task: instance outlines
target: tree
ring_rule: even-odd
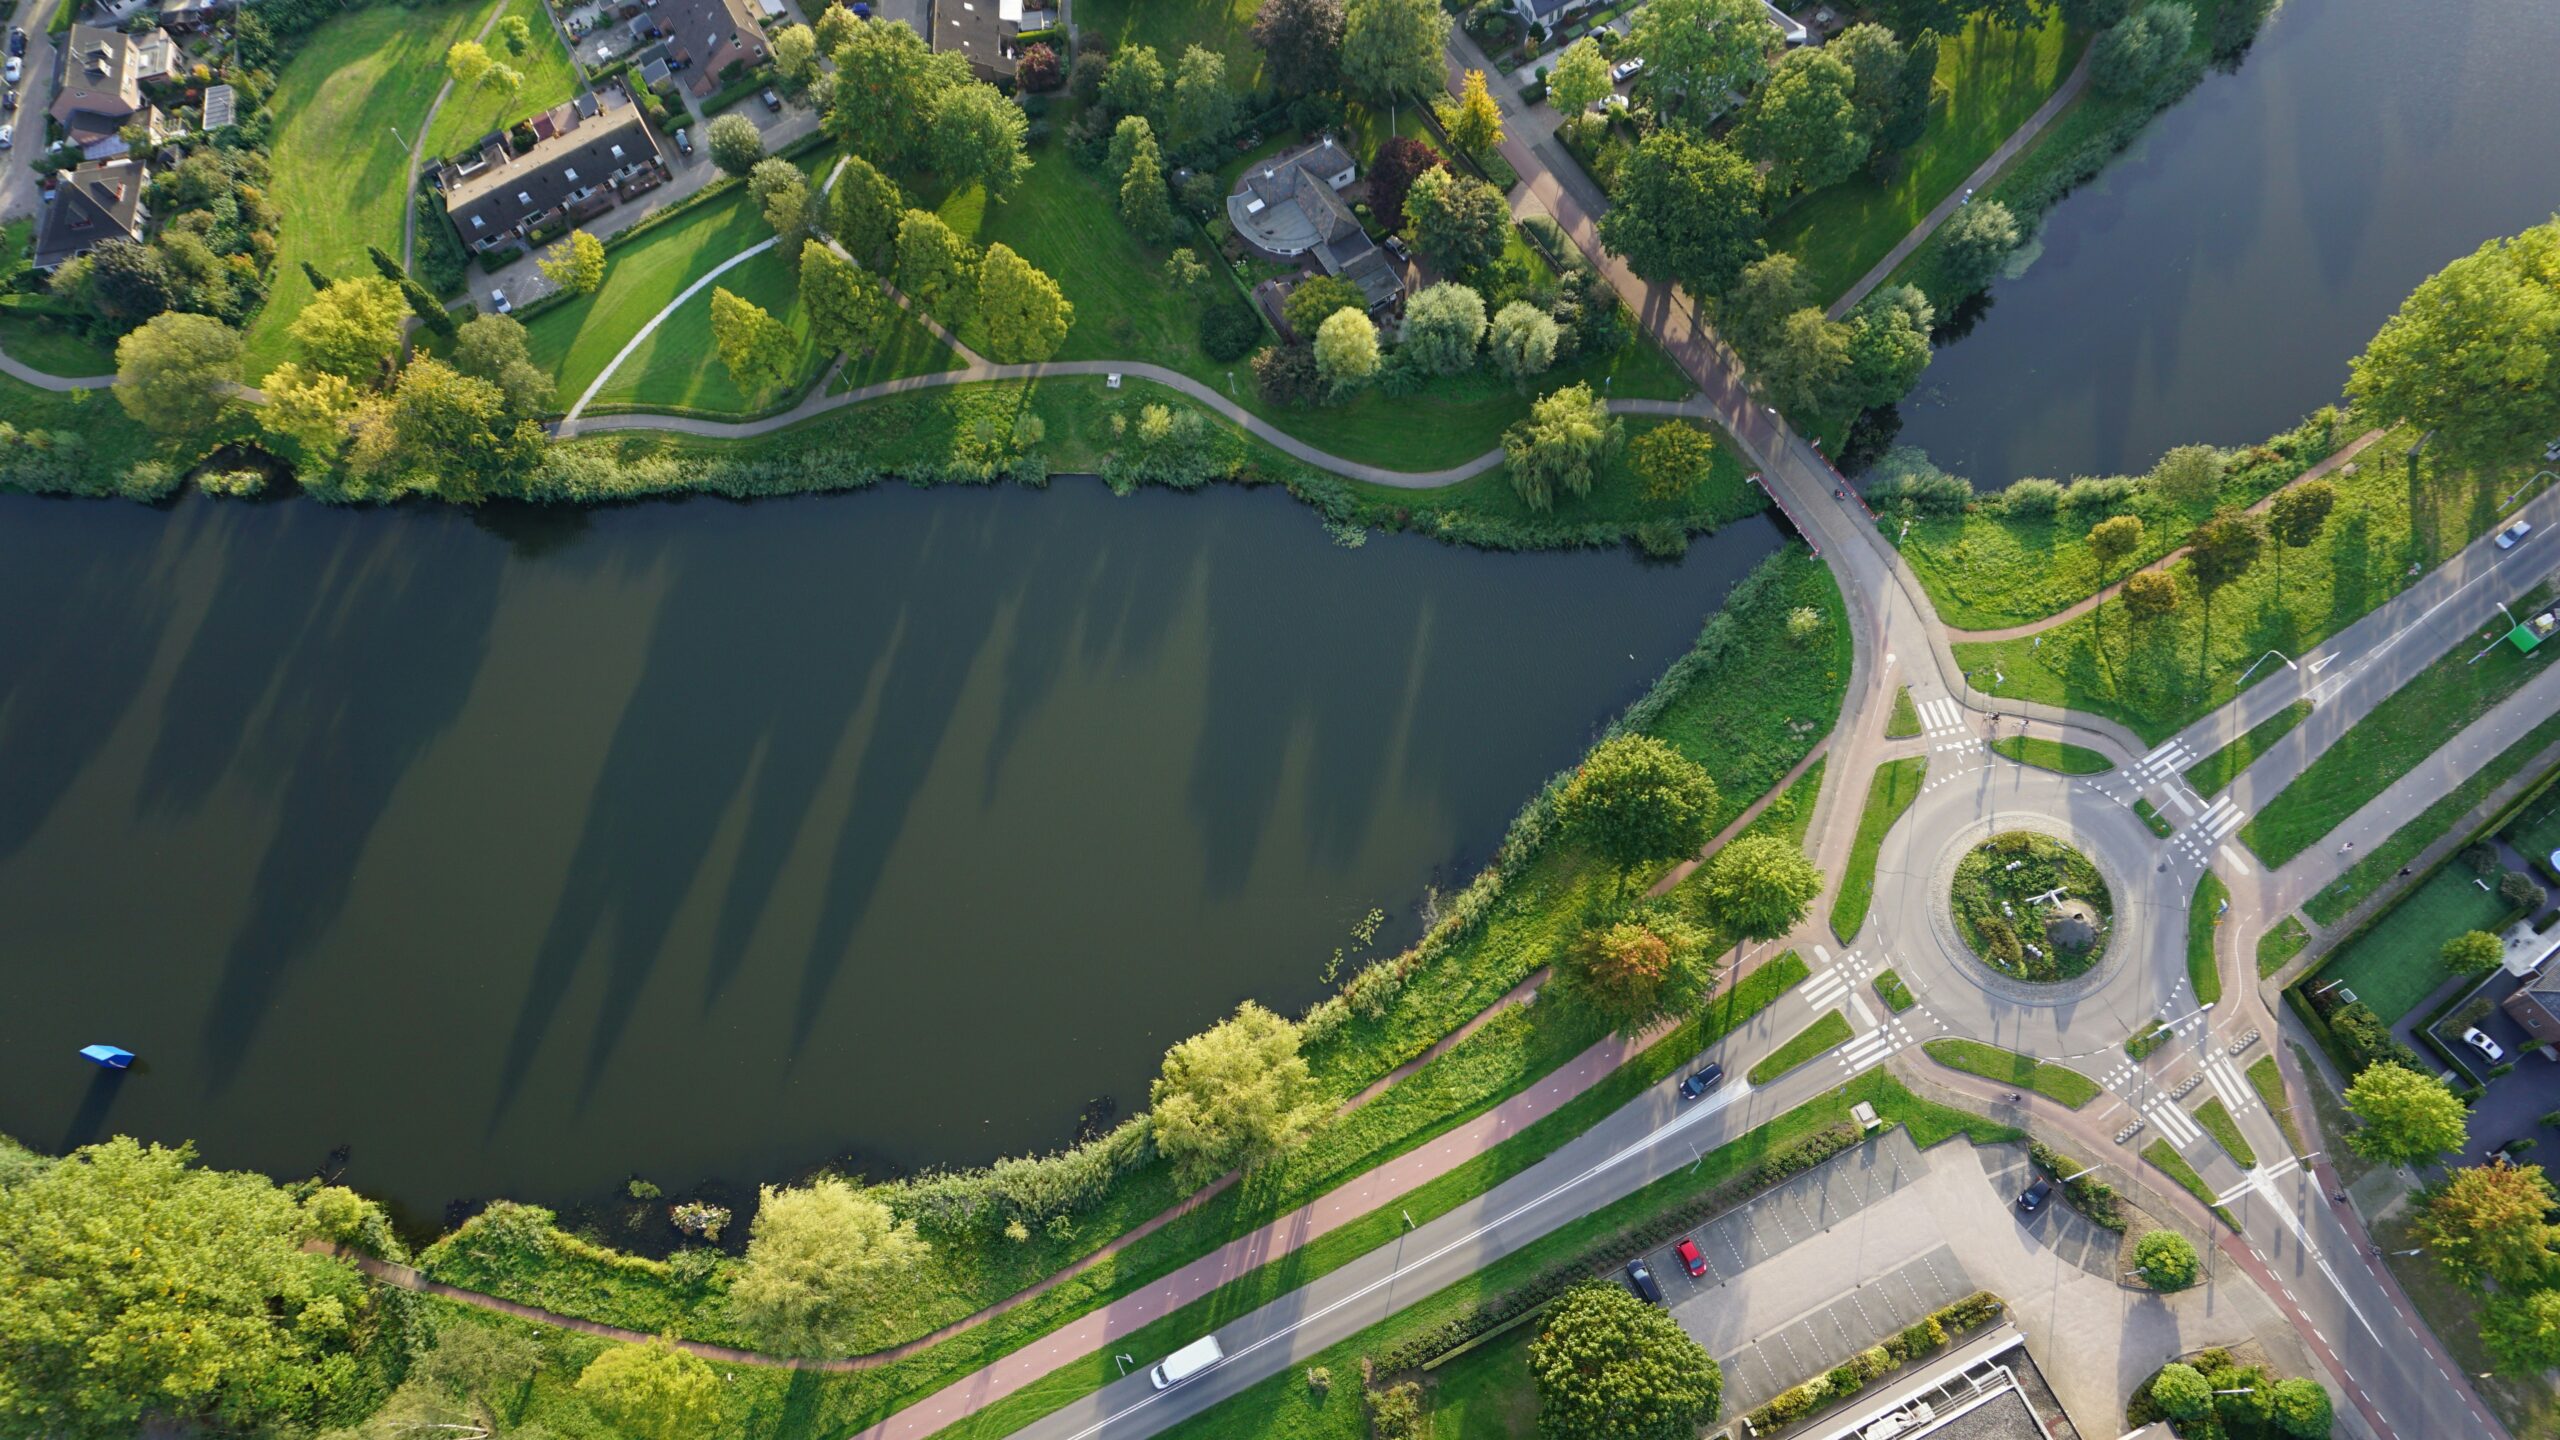
[[[1500,191],[1488,183],[1458,174],[1444,167],[1426,171],[1413,182],[1405,195],[1404,208],[1415,248],[1447,273],[1471,276],[1500,258],[1507,242],[1510,223],[1509,208]]]
[[[971,83],[966,58],[955,52],[935,53],[905,21],[852,24],[832,52],[837,69],[833,98],[824,118],[826,132],[886,171],[902,171],[926,163],[940,100],[945,91]]]
[[[761,1348],[788,1354],[817,1356],[853,1349],[859,1341],[862,1306],[883,1278],[907,1272],[923,1260],[929,1248],[912,1224],[898,1221],[887,1205],[838,1178],[825,1177],[804,1188],[763,1187],[744,1261],[731,1280],[727,1294],[731,1317]]]
[[[1227,82],[1224,57],[1218,53],[1195,44],[1186,48],[1178,61],[1165,114],[1168,130],[1177,148],[1221,140],[1234,126],[1239,98]]]
[[[1620,53],[1631,51],[1646,62],[1635,83],[1664,117],[1703,124],[1723,107],[1728,92],[1750,93],[1767,69],[1767,54],[1777,40],[1756,0],[1656,0],[1637,10]]]
[[[1749,162],[1721,143],[1699,141],[1677,127],[1664,127],[1647,136],[1624,167],[1616,202],[1599,222],[1602,243],[1647,279],[1678,281],[1700,295],[1722,294],[1760,251],[1759,238],[1764,219],[1761,180]],[[1659,0],[1639,11],[1639,23],[1662,8]]]
[[[918,303],[932,308],[948,297],[964,297],[978,259],[969,245],[933,212],[910,209],[902,216],[896,241],[898,287]]]
[[[1186,246],[1172,248],[1162,269],[1166,283],[1175,290],[1188,291],[1193,290],[1207,282],[1212,273],[1206,264],[1200,261],[1193,249]]]
[[[773,31],[768,42],[772,60],[781,82],[795,94],[805,89],[818,73],[818,51],[815,33],[806,24],[790,24]]]
[[[855,260],[871,270],[887,272],[894,264],[900,222],[907,206],[897,185],[859,155],[846,157],[827,198],[829,223],[833,236]]]
[[[2546,1282],[2551,1272],[2553,1230],[2544,1217],[2559,1202],[2541,1166],[2494,1163],[2456,1169],[2429,1193],[2416,1223],[2415,1235],[2456,1282],[2478,1291],[2493,1281],[2507,1289],[2522,1289]]]
[[[467,503],[477,502],[530,466],[540,455],[544,441],[538,423],[509,415],[507,395],[493,382],[471,376],[430,356],[420,356],[404,369],[387,401],[358,411],[347,471],[359,494],[388,498],[411,493],[428,493]]]
[[[2461,974],[2481,974],[2497,966],[2502,958],[2504,947],[2496,935],[2473,929],[2445,940],[2440,949],[2440,958],[2449,969]]]
[[[377,377],[398,346],[403,318],[410,312],[400,288],[377,275],[345,279],[309,299],[286,330],[313,366],[362,382]]]
[[[2294,1377],[2275,1382],[2268,1393],[2271,1417],[2277,1429],[2296,1440],[2328,1440],[2334,1424],[2333,1405],[2325,1389],[2317,1382],[2308,1378]]]
[[[237,331],[210,316],[165,311],[122,337],[116,345],[116,397],[126,412],[146,427],[163,434],[182,434],[201,430],[214,421],[234,380],[241,342]]]
[[[1264,73],[1288,94],[1305,94],[1331,91],[1340,81],[1340,55],[1345,23],[1341,0],[1270,0],[1259,9],[1251,26],[1252,39],[1265,53]]]
[[[1859,410],[1896,403],[1915,386],[1930,362],[1935,311],[1924,292],[1913,285],[1896,285],[1873,292],[1852,311],[1847,323],[1849,360],[1841,403]]]
[[[1516,492],[1534,509],[1548,509],[1559,490],[1577,497],[1587,495],[1598,470],[1623,442],[1624,424],[1610,418],[1604,402],[1584,383],[1556,390],[1534,402],[1529,417],[1507,428],[1501,438]],[[1497,358],[1504,356],[1502,315],[1495,322]]]
[[[1381,143],[1367,178],[1368,194],[1374,216],[1391,231],[1401,231],[1408,225],[1404,205],[1412,183],[1423,174],[1441,166],[1444,158],[1425,141],[1399,136]]]
[[[1139,238],[1149,243],[1159,243],[1177,232],[1178,224],[1172,210],[1166,185],[1162,176],[1157,148],[1152,139],[1142,139],[1132,154],[1120,186],[1119,203],[1122,219]]]
[[[2192,1366],[2177,1361],[2163,1366],[2151,1383],[2151,1396],[2164,1414],[2179,1420],[2195,1420],[2204,1417],[2212,1409],[2212,1387],[2203,1374]]]
[[[2172,504],[2191,512],[2212,506],[2219,499],[2223,467],[2222,454],[2211,446],[2196,444],[2176,447],[2163,454],[2147,477],[2148,488]]]
[[[2089,530],[2086,541],[2102,577],[2113,573],[2116,567],[2139,550],[2145,533],[2141,521],[2136,516],[2120,515],[2100,521]]]
[[[1881,149],[1883,136],[1905,103],[1907,51],[1888,28],[1871,22],[1851,26],[1826,41],[1821,49],[1847,66],[1853,77],[1851,96],[1857,111],[1859,127]]]
[[[1293,1024],[1248,1001],[1229,1020],[1171,1047],[1151,1091],[1151,1126],[1158,1151],[1172,1161],[1184,1186],[1199,1186],[1231,1169],[1248,1168],[1269,1159],[1301,1138],[1322,1113],[1322,1105],[1299,1049],[1299,1034]]]
[[[2497,889],[2498,896],[2517,909],[2538,914],[2547,898],[2546,892],[2529,872],[2510,870],[2501,876]]]
[[[2522,1293],[2497,1296],[2489,1302],[2482,1326],[2482,1335],[2500,1368],[2518,1377],[2538,1377],[2545,1371],[2560,1367],[2560,1289],[2536,1289]]]
[[[494,33],[498,36],[503,50],[512,57],[523,58],[531,53],[533,41],[531,22],[523,15],[504,15],[497,21]]]
[[[1108,142],[1106,153],[1107,174],[1116,182],[1124,178],[1141,149],[1154,153],[1161,169],[1161,150],[1149,121],[1142,115],[1126,115],[1119,119]]]
[[[1800,922],[1823,886],[1822,875],[1791,840],[1773,833],[1741,836],[1721,847],[1706,868],[1705,890],[1709,907],[1719,926],[1741,939],[1766,940],[1785,934]]]
[[[1339,276],[1313,275],[1299,283],[1282,302],[1282,317],[1291,333],[1311,342],[1325,320],[1344,308],[1366,310],[1366,298],[1357,284]]]
[[[2201,1261],[2195,1247],[2182,1233],[2168,1229],[2155,1229],[2143,1235],[2135,1250],[2136,1265],[2151,1285],[2160,1291],[2179,1291],[2191,1287],[2201,1275]]]
[[[2265,538],[2257,517],[2233,507],[2224,507],[2190,534],[2189,561],[2197,586],[2208,597],[2246,572],[2259,555]]]
[[[2175,611],[2181,601],[2176,582],[2167,573],[2151,570],[2133,574],[2124,583],[2122,594],[2128,613],[2136,620],[2149,620],[2161,618]]]
[[[1609,61],[1589,35],[1577,40],[1558,55],[1551,68],[1548,83],[1550,99],[1558,112],[1577,123],[1588,114],[1589,108],[1613,90]]]
[[[1497,147],[1503,135],[1500,111],[1488,92],[1484,72],[1470,68],[1463,77],[1460,94],[1454,99],[1442,99],[1435,107],[1437,116],[1452,148],[1464,155],[1480,157]]]
[[[894,318],[893,307],[876,278],[835,253],[821,241],[804,240],[798,278],[798,291],[802,306],[809,317],[812,336],[823,353],[871,352],[887,337]]]
[[[540,1368],[543,1352],[531,1339],[484,1324],[448,1323],[436,1335],[434,1345],[414,1360],[402,1385],[375,1415],[354,1431],[328,1431],[333,1440],[404,1440],[424,1434],[509,1434],[530,1381]]]
[[[446,53],[446,69],[456,91],[470,91],[488,80],[496,64],[484,46],[477,41],[465,39],[450,46]]]
[[[483,313],[457,329],[451,364],[458,373],[493,384],[502,397],[504,415],[511,419],[531,418],[549,408],[556,387],[552,372],[533,362],[525,326],[510,316]]]
[[[706,131],[709,157],[718,168],[730,175],[742,176],[748,174],[765,155],[763,137],[751,120],[733,111],[716,116],[710,121]]]
[[[376,1345],[404,1348],[407,1332],[348,1264],[299,1249],[311,1226],[294,1199],[261,1176],[198,1169],[190,1147],[165,1148],[121,1137],[82,1149],[0,1190],[0,1431],[57,1440],[105,1440],[144,1433],[152,1415],[191,1420],[222,1433],[301,1431],[365,1391],[356,1352]]]
[[[2348,1109],[2365,1123],[2347,1137],[2348,1147],[2367,1159],[2392,1164],[2424,1164],[2440,1154],[2460,1150],[2466,1137],[2466,1108],[2441,1080],[2391,1061],[2368,1065],[2347,1087],[2344,1096]]]
[[[987,329],[989,354],[1002,364],[1037,363],[1054,357],[1063,342],[1074,319],[1074,307],[1063,296],[1055,281],[1001,242],[989,245],[978,268],[980,315]]]
[[[1688,1440],[1720,1413],[1722,1373],[1713,1358],[1669,1315],[1614,1284],[1587,1284],[1569,1290],[1553,1305],[1528,1351],[1528,1365],[1538,1393],[1540,1433],[1554,1440]]]
[[[1495,314],[1489,330],[1488,351],[1496,367],[1526,388],[1526,382],[1551,367],[1561,340],[1561,327],[1544,311],[1525,301],[1512,301]]]
[[[714,348],[740,390],[751,397],[760,397],[788,379],[797,348],[789,328],[763,308],[715,284],[711,304],[711,325]]]
[[[1101,90],[1103,104],[1119,114],[1152,116],[1161,104],[1166,81],[1165,70],[1153,46],[1128,45],[1115,52],[1105,70]]]
[[[1063,71],[1056,52],[1047,43],[1035,41],[1023,49],[1017,57],[1016,82],[1018,92],[1026,94],[1040,94],[1056,90],[1063,82]]]
[[[580,1373],[575,1389],[614,1426],[634,1440],[685,1440],[717,1432],[724,1418],[720,1379],[707,1362],[678,1348],[663,1336],[644,1345],[616,1344],[599,1353]]]
[[[746,178],[750,199],[776,236],[777,250],[795,264],[813,220],[808,178],[794,163],[776,156],[757,161]]]
[[[2347,391],[2357,408],[2388,422],[2437,431],[2437,443],[2458,461],[2481,462],[2512,453],[2521,441],[2546,440],[2560,411],[2560,220],[2487,244],[2424,280],[2352,363]]]
[[[539,270],[555,287],[574,295],[590,294],[600,287],[606,270],[606,253],[601,240],[582,229],[573,231],[550,249],[538,262]]]
[[[2189,68],[2186,54],[2192,35],[2194,12],[2177,0],[2155,0],[2102,33],[2092,43],[2090,55],[2090,84],[2102,94],[2109,96],[2163,98],[2180,86]]]
[[[1568,843],[1599,856],[1623,875],[1636,867],[1685,859],[1705,843],[1719,802],[1716,787],[1703,768],[1655,737],[1630,734],[1615,736],[1594,747],[1559,793],[1555,806],[1557,825]]]
[[[2013,212],[1999,200],[1986,199],[1962,205],[1938,231],[1942,270],[1957,293],[1969,294],[1987,287],[2025,238]]]
[[[1371,379],[1380,367],[1380,352],[1375,327],[1364,309],[1348,306],[1334,311],[1318,326],[1313,346],[1318,373],[1337,395],[1344,394]]]
[[[1714,972],[1704,961],[1704,937],[1674,912],[1660,911],[1620,919],[1586,928],[1568,948],[1557,972],[1564,991],[1630,1039],[1666,1017],[1686,1013],[1700,1000]]]
[[[2058,0],[2059,14],[2068,25],[2091,31],[2104,30],[2124,20],[2131,0]]]
[[[934,115],[928,152],[934,169],[946,180],[959,187],[973,181],[983,186],[989,199],[1000,200],[1009,196],[1031,165],[1026,152],[1028,118],[1020,107],[988,83],[978,82],[950,87],[942,92]]]
[[[255,410],[260,426],[270,434],[289,440],[305,476],[315,476],[333,466],[349,437],[349,424],[365,397],[345,376],[309,369],[296,362],[286,362],[269,373],[260,385],[267,402]]]
[[[1451,19],[1434,0],[1347,0],[1340,54],[1340,69],[1347,86],[1361,97],[1379,104],[1391,103],[1408,94],[1437,92],[1443,84],[1443,55]]]
[[[1793,188],[1818,189],[1849,177],[1863,165],[1873,138],[1854,100],[1855,73],[1826,47],[1789,50],[1760,90],[1736,135],[1744,154],[1771,165],[1770,186],[1781,193]]]
[[[1717,330],[1747,356],[1756,356],[1776,338],[1790,315],[1813,305],[1814,297],[1797,257],[1783,251],[1748,263],[1717,305]]]
[[[1830,408],[1851,374],[1853,330],[1848,324],[1828,320],[1820,310],[1808,306],[1788,315],[1755,358],[1754,373],[1767,399],[1800,423],[1808,422]]]
[[[1671,421],[1639,434],[1630,448],[1630,464],[1640,480],[1644,500],[1655,503],[1669,503],[1686,497],[1711,472],[1716,448],[1709,433],[1685,422]]]
[[[1429,373],[1441,375],[1457,374],[1473,367],[1488,324],[1482,296],[1471,287],[1444,281],[1422,289],[1408,299],[1401,332],[1402,352]]]

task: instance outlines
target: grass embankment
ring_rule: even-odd
[[[1763,1084],[1847,1042],[1852,1036],[1852,1028],[1842,1011],[1835,1009],[1827,1012],[1750,1068],[1748,1078],[1753,1085]]]
[[[2027,765],[2068,775],[2091,775],[2111,772],[2117,767],[2103,755],[2088,748],[2050,739],[2011,735],[1995,738],[1990,747],[1995,753]]]
[[[2187,932],[2187,967],[2190,984],[2199,1005],[2210,1005],[2218,1002],[2221,994],[2221,983],[2214,949],[2221,909],[2230,896],[2226,885],[2211,870],[2200,874],[2188,911]]]
[[[2294,702],[2184,772],[2184,779],[2199,795],[2210,798],[2309,716],[2313,708],[2309,701]]]
[[[239,373],[255,380],[294,353],[285,328],[312,296],[305,262],[332,276],[373,273],[366,252],[370,244],[398,256],[408,200],[408,149],[392,130],[415,139],[445,75],[444,54],[451,44],[474,34],[490,12],[490,4],[465,1],[417,8],[386,6],[343,15],[313,29],[280,75],[269,106],[277,118],[271,153],[273,197],[283,214],[268,301],[247,328]]]
[[[2548,667],[2541,650],[2525,655],[2501,643],[2472,664],[2481,643],[2468,636],[2322,748],[2320,754],[2238,831],[2240,838],[2272,868],[2305,850]]]
[[[1884,734],[1887,739],[1913,738],[1921,734],[1923,728],[1908,686],[1899,686]]]
[[[1879,999],[1893,1012],[1898,1014],[1910,1010],[1916,1003],[1916,999],[1894,969],[1887,969],[1877,973],[1872,982]]]
[[[1814,760],[1797,779],[1772,801],[1742,834],[1778,836],[1801,848],[1809,830],[1827,762],[1826,757]]]
[[[2420,482],[2412,486],[2401,464],[2374,463],[2331,477],[2340,498],[2328,524],[2312,545],[2299,550],[2269,544],[2255,564],[2205,603],[2184,560],[2169,568],[2180,600],[2174,613],[2137,622],[2119,597],[2035,637],[1955,646],[1956,661],[1967,669],[1996,664],[2007,677],[2000,694],[2108,715],[2155,744],[2235,695],[2243,673],[2256,680],[2281,670],[2273,661],[2248,669],[2271,648],[2298,656],[2388,600],[2495,522],[2502,480],[2436,472],[2422,453]],[[2379,453],[2396,455],[2404,444],[2397,434],[2378,442]]]
[[[2309,1153],[2296,1123],[2288,1094],[2282,1080],[2278,1061],[2271,1053],[2260,1057],[2247,1068],[2247,1078],[2284,1136],[2291,1151],[2297,1156]]]
[[[2560,741],[2560,713],[2542,722],[2435,801],[2350,868],[2343,878],[2307,901],[2302,908],[2317,924],[2332,925],[2347,916],[2361,899],[2372,894],[2495,790]]]
[[[2080,1109],[2103,1092],[2098,1084],[2074,1069],[1971,1040],[1941,1038],[1924,1042],[1923,1049],[1932,1059],[1951,1068],[2037,1093],[2073,1109]]]
[[[523,83],[508,92],[484,84],[467,91],[457,87],[436,110],[434,123],[426,133],[423,154],[431,159],[453,156],[490,133],[569,100],[577,91],[577,74],[542,0],[505,0],[498,19],[514,16],[526,20],[531,38],[525,54],[509,53],[494,30],[485,41],[493,58],[520,71]]]
[[[2165,1140],[2156,1139],[2146,1144],[2141,1153],[2144,1159],[2167,1175],[2204,1204],[2223,1223],[2236,1233],[2240,1228],[2235,1216],[2216,1202],[2216,1197],[2193,1167]]]
[[[2310,937],[2307,929],[2299,916],[2288,914],[2274,927],[2261,934],[2256,944],[2256,965],[2259,976],[2263,979],[2273,975],[2294,958],[2307,944]]]
[[[1862,927],[1872,901],[1876,866],[1881,845],[1893,825],[1915,802],[1925,782],[1926,758],[1915,756],[1884,762],[1873,776],[1849,859],[1833,904],[1829,923],[1843,944],[1853,940]]]
[[[2137,798],[2132,806],[2136,814],[2157,837],[2166,838],[2175,833],[2175,826],[2147,799]]]
[[[1667,501],[1648,500],[1628,458],[1631,447],[1623,447],[1600,468],[1588,495],[1562,498],[1549,510],[1535,510],[1522,499],[1505,464],[1454,485],[1421,492],[1350,480],[1348,487],[1366,509],[1388,516],[1404,515],[1408,527],[1457,539],[1482,534],[1612,537],[1633,535],[1649,548],[1675,554],[1688,535],[1719,528],[1768,508],[1767,494],[1748,480],[1749,469],[1739,450],[1721,430],[1711,430],[1717,443],[1710,471],[1683,496]],[[1632,416],[1625,421],[1629,441],[1658,426],[1677,422],[1664,417]]]
[[[2049,9],[2038,29],[2022,30],[1992,25],[1977,14],[1957,34],[1940,38],[1936,82],[1943,94],[1920,138],[1904,153],[1893,181],[1884,183],[1865,173],[1806,196],[1772,219],[1766,235],[1769,250],[1795,253],[1819,303],[1829,304],[1882,260],[1938,203],[1955,190],[2058,88],[2076,62],[2089,37],[2070,29]]]
[[[2445,940],[2472,929],[2494,929],[2512,909],[2500,896],[2479,887],[2470,869],[2457,862],[2439,867],[2337,951],[2318,970],[2321,986],[2340,981],[2386,1022],[2396,1022],[2451,977],[2437,957]]]
[[[2193,1117],[2243,1169],[2254,1169],[2257,1163],[2255,1153],[2222,1100],[2218,1097],[2207,1100],[2193,1112]]]

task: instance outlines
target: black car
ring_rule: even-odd
[[[2055,1188],[2051,1180],[2039,1177],[2018,1196],[2016,1203],[2022,1213],[2035,1214],[2043,1207]]]
[[[1720,1084],[1724,1074],[1720,1064],[1710,1063],[1686,1078],[1679,1086],[1682,1098],[1693,1100],[1702,1096]]]
[[[1625,1269],[1628,1284],[1632,1292],[1645,1301],[1657,1305],[1663,1304],[1660,1287],[1643,1260],[1637,1259],[1629,1262]]]
[[[24,28],[13,28],[9,37],[7,54],[21,57],[25,54],[28,42]]]

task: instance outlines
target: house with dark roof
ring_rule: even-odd
[[[2551,1058],[2560,1058],[2560,965],[2546,963],[2544,967],[2501,1001],[2501,1008]]]
[[[1026,26],[1024,0],[931,0],[930,44],[935,51],[962,54],[978,77],[995,84],[1013,79],[1019,62],[1016,38]]]
[[[1228,215],[1239,236],[1272,256],[1286,259],[1311,254],[1326,274],[1341,276],[1360,286],[1372,310],[1392,304],[1402,292],[1402,275],[1373,242],[1339,192],[1357,179],[1357,165],[1348,151],[1328,135],[1316,142],[1248,167],[1227,200]]]
[[[528,124],[537,142],[519,155],[504,137],[494,137],[475,154],[444,166],[438,177],[451,223],[465,246],[475,253],[542,241],[663,184],[671,175],[658,141],[624,91],[618,85],[601,92],[602,103],[584,96],[538,115]]]
[[[180,63],[176,44],[165,31],[155,28],[131,36],[112,29],[74,24],[66,36],[62,58],[62,85],[48,111],[63,126],[69,140],[86,148],[112,137],[145,106],[140,85],[171,74]]]
[[[723,74],[733,65],[750,67],[764,63],[769,53],[764,33],[749,0],[661,0],[654,10],[666,43],[668,57],[680,65],[689,62],[695,71],[687,87],[698,96],[711,95],[724,83]]]
[[[159,0],[156,19],[164,29],[178,33],[207,31],[221,18],[236,9],[236,0]]]
[[[149,172],[142,162],[128,155],[84,164],[60,175],[30,258],[36,271],[49,271],[109,239],[144,240],[149,218],[143,195]]]

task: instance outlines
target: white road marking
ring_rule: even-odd
[[[2145,1114],[2169,1140],[2174,1150],[2184,1151],[2205,1133],[2175,1102],[2163,1096],[2146,1103],[2143,1108]]]
[[[2236,847],[2227,843],[2220,846],[2217,853],[2228,865],[2241,875],[2253,874],[2253,869]]]

